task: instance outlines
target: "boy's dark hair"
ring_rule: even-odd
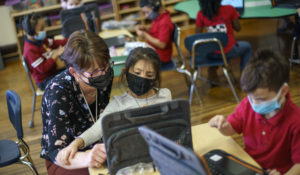
[[[35,28],[38,22],[38,20],[42,18],[42,16],[38,14],[32,13],[33,14],[29,14],[25,16],[22,22],[22,27],[28,35],[33,36],[34,36],[36,32],[35,33]]]
[[[158,11],[161,6],[162,2],[161,4],[161,0],[140,0],[140,3],[139,4],[141,8],[145,6],[147,6],[151,7],[154,11]]]
[[[271,91],[278,92],[282,85],[289,80],[289,65],[288,61],[278,54],[268,49],[257,51],[253,58],[250,59],[245,68],[242,74],[241,79],[241,89],[247,93],[253,92],[259,88],[267,88]]]
[[[125,84],[126,76],[129,71],[130,68],[134,68],[132,67],[140,60],[144,60],[150,62],[153,66],[155,73],[156,80],[155,81],[155,87],[160,88],[160,84],[161,78],[160,76],[161,72],[161,62],[159,56],[156,52],[156,51],[151,48],[149,48],[137,47],[131,51],[126,61],[125,66],[122,72],[121,78],[121,82],[124,84]]]
[[[203,15],[205,16],[211,20],[212,20],[213,16],[217,15],[218,13],[219,8],[221,5],[221,0],[199,0],[199,4],[201,7]]]
[[[95,65],[95,61],[99,67],[104,67],[109,61],[110,57],[108,48],[103,39],[93,32],[84,30],[79,30],[71,34],[65,47],[64,52],[62,56],[62,58],[67,68],[68,67],[72,67],[77,71],[81,73],[87,70]]]

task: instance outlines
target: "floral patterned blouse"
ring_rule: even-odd
[[[68,145],[78,136],[86,130],[93,125],[93,122],[87,106],[84,100],[83,95],[80,90],[79,86],[74,77],[70,74],[68,70],[65,70],[58,75],[53,79],[51,84],[45,90],[42,102],[42,116],[43,124],[42,139],[41,143],[42,147],[41,153],[41,157],[52,162],[55,162],[55,158],[59,151]],[[109,86],[102,91],[98,90],[98,114],[104,110],[109,101],[112,83],[112,81]],[[89,105],[91,108],[91,112],[95,111],[95,102],[94,105]],[[93,113],[94,117],[96,115]]]

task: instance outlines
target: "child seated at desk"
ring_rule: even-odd
[[[79,7],[83,5],[83,0],[61,0],[61,5],[63,9],[71,9]]]
[[[234,30],[238,32],[241,28],[239,20],[239,15],[235,8],[230,5],[221,5],[221,0],[199,0],[199,3],[202,9],[198,13],[196,19],[196,33],[201,33],[204,31],[204,27],[208,32],[225,32],[228,37],[228,42],[224,49],[226,56],[229,59],[241,56],[240,69],[242,70],[246,65],[251,56],[252,48],[249,42],[244,41],[240,41],[236,42],[234,35]],[[209,67],[208,72],[208,80],[217,80],[218,74],[217,76],[217,71],[218,67]],[[217,59],[222,59],[220,51],[213,56]]]
[[[22,23],[22,27],[26,33],[24,44],[24,51],[23,55],[25,60],[32,75],[38,87],[42,90],[44,90],[46,86],[51,80],[59,71],[57,68],[56,61],[63,52],[64,50],[64,46],[67,41],[66,39],[62,40],[58,40],[48,39],[46,36],[45,26],[45,22],[42,16],[33,13],[33,14],[26,15]]]
[[[171,101],[171,93],[169,89],[165,88],[160,88],[160,71],[161,65],[159,57],[157,53],[151,48],[146,48],[138,47],[130,52],[125,64],[125,68],[123,70],[121,79],[124,84],[126,78],[129,90],[120,96],[114,96],[113,100],[109,103],[103,112],[100,117],[94,125],[83,133],[77,138],[68,146],[58,153],[56,159],[59,164],[69,165],[69,158],[73,158],[79,148],[83,148],[92,144],[100,140],[102,136],[101,118],[107,114],[128,109],[141,107],[162,102]],[[91,165],[94,167],[99,167],[102,163],[95,161],[95,164]]]
[[[153,47],[154,47],[159,56],[162,63],[162,68],[166,68],[173,64],[171,61],[172,51],[172,44],[173,40],[172,38],[174,30],[174,25],[171,20],[170,12],[162,7],[161,0],[140,0],[140,6],[146,18],[152,21],[150,29],[143,25],[137,25],[135,29],[138,36],[144,39]]]
[[[225,119],[223,115],[218,115],[212,118],[209,122],[211,127],[216,127],[223,135],[230,136],[237,133],[239,134],[243,133],[245,145],[245,151],[257,161],[263,168],[268,170],[269,175],[282,174],[293,175],[300,174],[300,109],[296,104],[292,102],[289,92],[289,88],[287,83],[289,79],[289,65],[286,59],[282,58],[271,50],[262,50],[255,55],[249,62],[243,72],[241,78],[241,89],[246,92],[248,96],[242,100],[233,113]]]

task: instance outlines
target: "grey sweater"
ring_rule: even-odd
[[[102,136],[102,132],[101,121],[103,117],[104,116],[111,113],[124,110],[129,109],[146,106],[149,105],[160,103],[173,100],[172,99],[170,90],[166,88],[163,88],[158,91],[159,92],[151,97],[150,97],[143,99],[135,98],[133,97],[129,94],[127,92],[120,96],[114,96],[112,100],[106,107],[102,113],[100,115],[99,119],[94,123],[92,127],[91,127],[79,136],[79,137],[83,139],[85,144],[85,147],[90,145],[97,141],[99,141]]]

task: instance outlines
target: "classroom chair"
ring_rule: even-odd
[[[180,73],[184,74],[184,76],[186,83],[189,88],[190,84],[190,81],[189,76],[190,78],[190,73],[186,65],[186,61],[180,48],[181,30],[178,26],[178,25],[174,23],[174,31],[172,37],[178,56],[176,60],[172,57],[171,62],[167,65],[162,65],[162,71],[175,70]]]
[[[114,56],[116,57],[111,57],[111,58],[113,62],[114,77],[121,76],[123,67],[124,67],[126,62],[127,56]]]
[[[239,103],[239,99],[234,87],[233,82],[234,82],[234,78],[229,65],[228,64],[223,48],[223,46],[227,44],[228,40],[226,33],[220,32],[214,33],[200,33],[189,36],[185,39],[185,46],[191,54],[191,60],[190,81],[191,81],[190,92],[189,102],[192,103],[193,92],[195,91],[199,99],[201,105],[203,105],[203,102],[195,85],[196,81],[198,77],[202,79],[201,74],[201,67],[222,66],[222,69],[231,89],[237,103]],[[220,49],[221,53],[222,59],[211,59],[209,54],[212,54]]]
[[[173,41],[178,54],[178,61],[176,61],[181,63],[181,66],[177,67],[176,66],[176,71],[180,73],[183,73],[188,87],[190,86],[190,81],[189,77],[191,76],[189,71],[187,67],[185,58],[182,52],[180,47],[181,31],[180,27],[178,27],[178,25],[174,23],[174,26]]]
[[[23,139],[22,117],[21,112],[21,102],[20,98],[17,93],[12,90],[7,90],[6,92],[6,96],[9,118],[11,123],[15,129],[17,133],[18,141],[15,142],[11,140],[0,140],[0,167],[2,167],[10,165],[14,163],[17,163],[22,164],[28,166],[31,171],[34,175],[37,175],[38,173],[36,169],[30,156],[30,151],[29,147],[25,141]],[[20,152],[22,151],[23,153]]]
[[[161,70],[164,71],[173,70],[177,70],[178,72],[177,63],[178,62],[179,62],[183,65],[178,69],[184,69],[185,67],[185,63],[184,58],[179,46],[180,46],[180,28],[174,22],[174,31],[172,35],[172,38],[175,46],[178,53],[178,58],[180,59],[174,60],[173,57],[172,57],[170,62],[162,64]]]
[[[77,8],[65,10],[60,11],[60,15],[62,23],[62,35],[66,38],[67,38],[75,31],[82,29],[90,30],[98,34],[101,30],[101,26],[99,13],[98,6],[96,3],[90,3],[92,4],[87,4]]]
[[[298,47],[300,32],[300,17],[297,17],[296,15],[295,20],[295,26],[294,26],[292,42],[291,47],[290,60],[289,58],[290,64],[291,69],[293,63],[300,64],[299,50]]]
[[[33,83],[32,77],[24,57],[22,57],[22,63],[26,73],[28,80],[29,80],[29,84],[30,84],[33,95],[32,106],[32,116],[30,121],[29,122],[29,126],[30,128],[34,127],[34,113],[36,109],[36,97],[38,96],[42,96],[44,93],[45,92],[40,89],[35,87]]]

